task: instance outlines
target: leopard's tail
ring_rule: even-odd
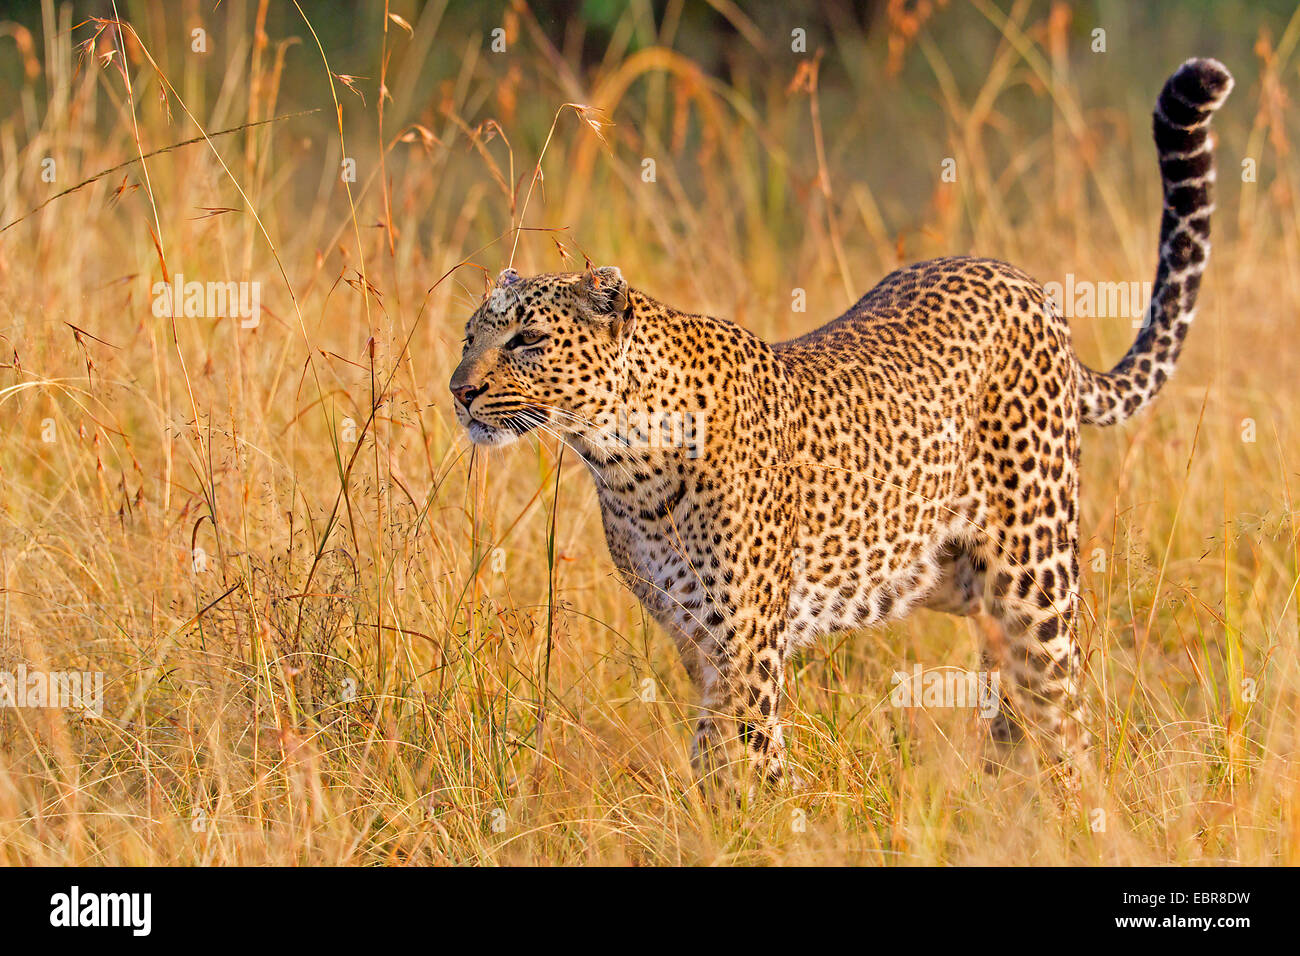
[[[1153,125],[1163,181],[1163,209],[1159,245],[1159,263],[1151,296],[1140,333],[1123,359],[1106,374],[1079,365],[1079,390],[1082,419],[1087,424],[1110,425],[1124,421],[1149,404],[1171,374],[1193,318],[1197,294],[1210,249],[1209,228],[1215,174],[1209,125],[1213,113],[1222,105],[1233,87],[1233,78],[1223,64],[1213,59],[1192,59],[1185,62],[1164,84],[1153,114]]]

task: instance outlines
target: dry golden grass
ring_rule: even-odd
[[[1193,48],[1175,28],[1150,41],[1111,30],[1111,54],[1087,51],[1095,10],[990,2],[942,10],[916,34],[809,36],[822,61],[782,52],[790,24],[742,24],[767,50],[735,60],[725,81],[675,51],[672,22],[646,44],[647,6],[632,3],[600,68],[587,75],[522,5],[506,11],[507,54],[461,9],[365,6],[359,17],[377,55],[340,62],[291,3],[239,5],[178,11],[118,0],[127,38],[46,2],[41,32],[0,27],[0,42],[26,69],[0,120],[0,220],[7,223],[60,190],[138,155],[199,135],[310,107],[323,111],[169,151],[98,180],[0,234],[0,561],[3,665],[103,670],[109,686],[102,718],[51,709],[0,712],[0,860],[13,864],[884,863],[1299,863],[1296,461],[1300,220],[1283,90],[1296,82],[1300,17],[1276,23],[1245,5],[1218,48]],[[589,477],[548,441],[471,454],[445,393],[465,320],[492,274],[510,259],[524,272],[616,262],[635,285],[677,305],[728,316],[773,339],[829,320],[900,261],[963,251],[998,256],[1049,280],[1142,281],[1154,274],[1159,185],[1146,117],[1164,75],[1191,54],[1217,54],[1237,73],[1238,89],[1219,118],[1221,184],[1215,250],[1182,368],[1150,414],[1124,428],[1088,431],[1084,453],[1084,628],[1102,774],[1078,810],[1060,815],[1037,774],[980,770],[974,721],[962,712],[901,712],[889,706],[890,673],[912,665],[976,667],[976,640],[964,621],[925,612],[896,627],[839,637],[804,655],[792,671],[792,757],[809,788],[737,811],[705,809],[686,761],[692,696],[672,647],[612,577]],[[179,271],[188,279],[261,282],[262,322],[153,316],[151,284]],[[1098,367],[1116,360],[1134,334],[1125,318],[1075,322],[1079,353]],[[189,31],[209,30],[209,53],[189,53]],[[903,50],[900,76],[884,70],[890,45]],[[1258,182],[1240,182],[1241,158],[1256,159]],[[957,160],[957,183],[940,182],[942,158]],[[356,183],[340,182],[342,157],[356,159]],[[808,312],[791,312],[792,289],[807,290]],[[42,158],[56,159],[56,183],[41,182]],[[656,182],[642,182],[642,158],[656,159]]]

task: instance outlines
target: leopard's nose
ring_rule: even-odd
[[[487,389],[486,384],[475,387],[467,384],[451,386],[451,391],[457,402],[459,402],[464,408],[468,410],[473,401]]]

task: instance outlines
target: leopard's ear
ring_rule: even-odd
[[[587,270],[583,275],[580,285],[580,291],[585,304],[593,315],[619,318],[628,306],[628,285],[619,268],[611,265]]]
[[[511,267],[507,267],[501,271],[496,281],[496,288],[507,287],[519,281],[520,277],[519,273]]]

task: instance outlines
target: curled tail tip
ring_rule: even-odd
[[[1224,64],[1214,58],[1192,58],[1184,62],[1167,81],[1163,93],[1174,95],[1186,105],[1207,113],[1218,109],[1227,98],[1234,86],[1234,79]]]

